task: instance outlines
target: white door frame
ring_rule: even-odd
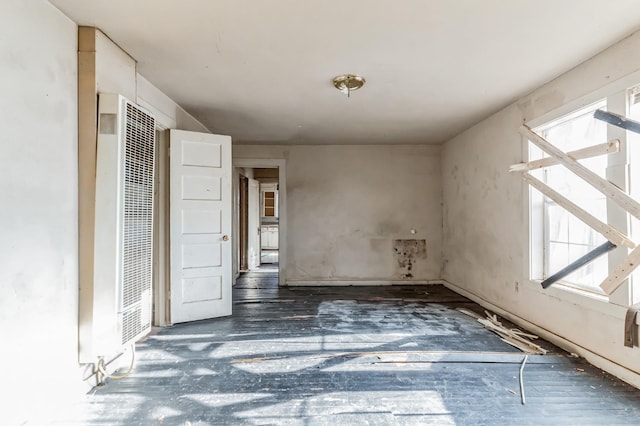
[[[171,325],[170,316],[169,299],[168,295],[169,291],[170,267],[169,258],[170,254],[169,223],[169,135],[166,127],[161,126],[156,123],[157,136],[156,141],[156,161],[157,191],[154,198],[154,237],[153,260],[154,267],[153,278],[153,325],[162,327]]]
[[[254,269],[255,267],[260,265],[260,256],[261,252],[260,243],[261,239],[260,230],[260,182],[254,179],[248,178],[247,197],[247,248],[246,246],[247,265],[249,270]],[[251,250],[252,248],[255,254],[251,255]]]
[[[279,168],[278,180],[279,188],[278,194],[279,216],[278,223],[279,227],[279,286],[287,286],[285,278],[287,257],[287,248],[286,244],[287,238],[287,205],[286,182],[286,159],[266,159],[244,158],[233,158],[233,167],[248,168]],[[237,246],[239,237],[237,232],[233,232],[233,240],[236,248]],[[234,211],[233,216],[237,216],[238,205],[235,202],[233,206]],[[234,185],[238,184],[234,178]]]

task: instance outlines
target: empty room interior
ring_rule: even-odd
[[[0,63],[4,136],[0,145],[0,260],[0,299],[2,424],[301,424],[438,424],[637,424],[640,417],[640,140],[640,3],[636,0],[410,0],[406,1],[92,0],[3,0],[0,4]]]

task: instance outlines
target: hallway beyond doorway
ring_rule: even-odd
[[[274,264],[277,268],[277,266],[279,259],[279,254],[277,249],[273,250],[267,249],[262,249],[261,254],[261,267],[263,267]]]

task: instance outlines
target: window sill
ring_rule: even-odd
[[[546,289],[542,288],[539,280],[529,280],[529,285],[527,289],[539,294],[543,294],[584,308],[593,311],[601,313],[624,321],[627,308],[616,304],[610,303],[608,296],[602,295],[579,289],[569,285],[562,284],[562,281]]]

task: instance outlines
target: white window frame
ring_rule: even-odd
[[[629,98],[631,88],[640,86],[640,73],[635,73],[615,83],[567,104],[562,107],[526,122],[529,127],[534,128],[549,127],[552,123],[566,120],[573,114],[605,98],[608,111],[628,116],[629,112]],[[527,193],[525,214],[529,237],[527,250],[529,257],[527,276],[538,286],[544,275],[544,219],[543,196],[524,182]],[[608,155],[606,178],[624,190],[629,191],[629,176],[640,176],[640,147],[629,149],[627,142],[627,131],[610,125],[607,128],[607,140],[618,139],[620,143],[620,149],[618,153]],[[640,300],[640,271],[636,271],[610,296],[599,294],[561,282],[543,291],[583,301],[589,298],[596,306],[603,302],[626,307]],[[640,221],[633,219],[614,203],[607,200],[607,222],[625,234],[630,235],[634,241],[640,242]],[[610,272],[626,258],[628,251],[623,248],[617,248],[608,254],[608,268]],[[523,137],[523,155],[529,161],[529,141]],[[640,199],[640,184],[637,188],[631,187],[633,196]],[[636,153],[633,168],[630,163],[631,152]]]
[[[542,224],[542,229],[534,232],[541,232],[540,240],[542,244],[541,264],[537,277],[541,280],[547,278],[558,271],[548,269],[550,262],[551,264],[550,253],[546,250],[551,243],[550,238],[550,224],[548,218],[548,209],[550,205],[559,206],[556,202],[532,189],[532,196],[539,196],[538,207],[541,211],[538,215]],[[549,122],[533,130],[547,139],[546,131],[557,126],[583,116],[591,114],[597,109],[607,109],[607,103],[606,99],[601,99],[596,102],[581,108],[550,122]],[[567,280],[562,280],[558,282],[565,286],[573,287],[582,291],[591,292],[596,294],[605,295],[598,289],[590,288],[585,285]],[[545,184],[551,184],[547,180],[547,172],[549,168],[545,168],[539,171],[543,176],[539,177]],[[606,138],[595,143],[603,143],[610,139],[607,134]],[[601,198],[603,198],[608,208],[609,202],[603,194]],[[568,242],[568,245],[576,246],[576,243]],[[596,238],[601,235],[594,231]],[[587,269],[592,263],[582,267]],[[603,243],[607,240],[603,239],[598,245]],[[564,167],[561,165],[551,166],[554,167]],[[587,209],[585,204],[580,206]],[[534,145],[529,149],[535,149]],[[553,140],[549,139],[548,140],[553,143]],[[608,166],[608,159],[606,156]],[[595,246],[590,249],[593,250]],[[579,148],[585,148],[585,146]]]

